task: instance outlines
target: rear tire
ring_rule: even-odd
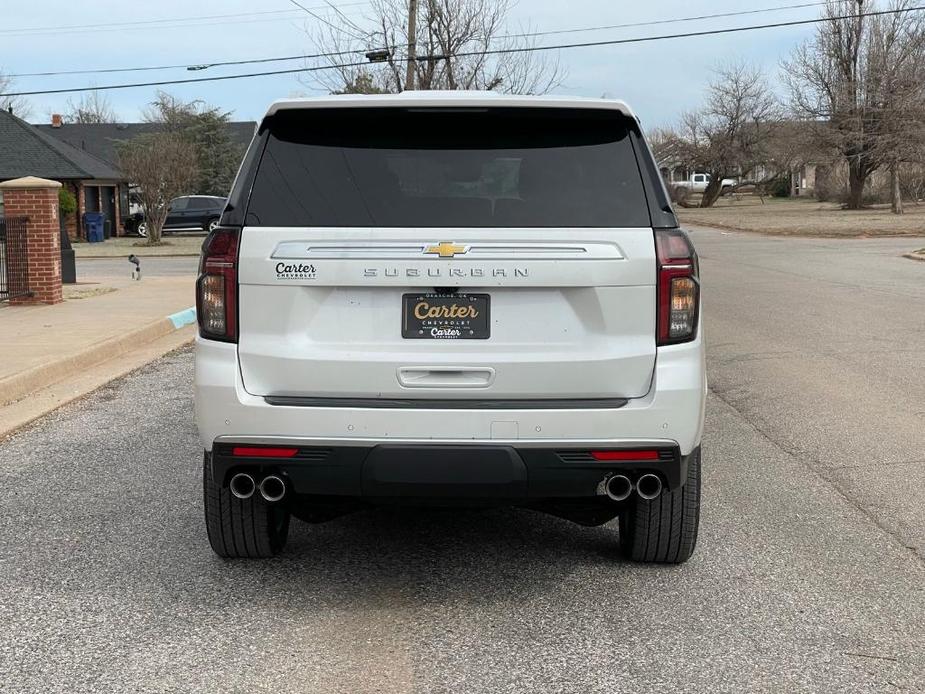
[[[666,490],[658,497],[648,502],[637,497],[620,517],[620,542],[623,555],[634,561],[661,563],[684,563],[690,558],[696,546],[699,524],[701,489],[701,452],[699,446],[688,458],[687,480],[679,489],[672,491]]]
[[[290,513],[285,501],[268,503],[261,498],[259,492],[244,500],[236,498],[226,486],[221,486],[212,479],[210,456],[206,451],[203,464],[203,484],[206,527],[211,548],[219,556],[225,558],[266,558],[274,556],[280,552],[286,543],[290,521]]]

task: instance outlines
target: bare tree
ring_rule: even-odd
[[[922,13],[908,10],[916,4],[908,0],[893,0],[889,7],[900,12],[878,17],[863,16],[865,12],[876,8],[864,0],[829,0],[822,15],[829,20],[818,25],[815,36],[795,50],[790,59],[783,64],[784,76],[789,88],[791,105],[796,114],[815,124],[817,141],[826,143],[844,157],[848,168],[849,188],[847,208],[861,209],[865,184],[872,173],[887,162],[898,177],[897,145],[904,138],[895,129],[901,113],[910,106],[910,76],[916,74],[915,64],[922,60],[923,42]]]
[[[119,145],[120,167],[127,179],[138,187],[137,194],[144,211],[149,245],[160,245],[163,225],[167,216],[169,203],[172,199],[188,192],[197,176],[197,162],[195,146],[179,134],[171,131],[140,136]]]
[[[12,91],[14,83],[14,79],[0,71],[0,108],[11,112],[15,115],[22,119],[28,119],[32,114],[32,105],[23,96],[4,96],[7,92]]]
[[[350,20],[341,13],[331,17],[329,24],[317,24],[309,33],[324,52],[357,51],[352,55],[333,56],[329,59],[332,69],[313,72],[313,86],[319,85],[333,93],[357,93],[359,88],[369,89],[367,93],[396,93],[408,88],[425,90],[438,89],[461,89],[492,90],[523,94],[544,93],[561,83],[564,75],[556,56],[535,52],[485,53],[491,50],[515,51],[534,46],[533,38],[504,33],[511,0],[420,0],[414,37],[408,36],[409,0],[372,0],[370,12],[358,21]],[[380,62],[357,65],[357,57],[375,48],[389,51]],[[412,85],[407,85],[408,48],[413,43],[417,57],[412,64]]]
[[[870,30],[869,64],[871,72],[879,77],[870,86],[877,91],[868,98],[878,117],[872,125],[875,158],[889,168],[891,183],[890,187],[891,209],[894,214],[903,214],[900,174],[902,162],[923,162],[925,150],[925,13],[910,12],[872,18]]]
[[[665,138],[664,147],[670,147],[693,168],[710,174],[710,181],[701,199],[701,207],[711,207],[722,193],[723,179],[736,176],[745,177],[770,160],[770,136],[772,127],[779,119],[779,110],[777,102],[760,71],[744,63],[737,63],[715,69],[715,77],[708,87],[707,102],[702,109],[684,114],[674,138]]]
[[[646,130],[646,137],[656,161],[660,164],[676,158],[679,146],[677,133],[671,127],[656,127]]]
[[[94,124],[115,123],[118,119],[112,104],[104,94],[94,90],[90,92],[85,92],[76,102],[70,97],[67,101],[67,108],[64,115],[64,119],[66,123]]]

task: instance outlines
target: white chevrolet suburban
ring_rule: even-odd
[[[197,288],[196,416],[204,452],[205,523],[212,548],[221,557],[268,557],[282,550],[292,516],[311,524],[374,505],[517,505],[595,526],[619,518],[619,545],[627,558],[640,561],[683,563],[695,549],[699,518],[702,434],[706,385],[697,256],[687,235],[680,229],[633,111],[620,101],[453,92],[414,92],[397,95],[332,97],[279,101],[271,106],[246,154],[219,224],[204,241]]]

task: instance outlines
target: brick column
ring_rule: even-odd
[[[26,259],[28,286],[33,295],[11,298],[10,304],[53,304],[63,301],[61,277],[60,232],[58,206],[58,189],[62,186],[59,182],[33,177],[26,177],[0,183],[4,201],[4,209],[6,218],[25,217],[28,221],[26,240]]]

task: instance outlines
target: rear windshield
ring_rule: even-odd
[[[626,118],[616,112],[560,109],[347,109],[283,110],[269,119],[267,143],[256,173],[246,215],[246,224],[264,226],[390,227],[646,227],[652,225]]]

